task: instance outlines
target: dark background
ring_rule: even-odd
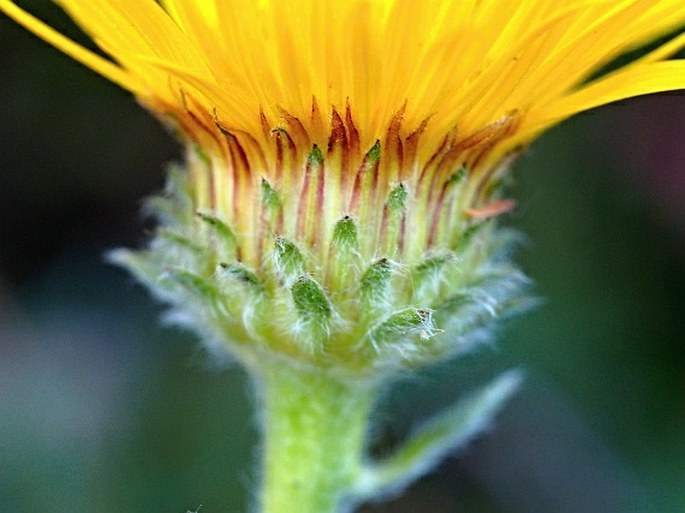
[[[256,472],[256,425],[251,408],[251,393],[239,368],[219,368],[203,352],[192,335],[159,326],[159,308],[126,274],[102,262],[105,249],[142,244],[145,228],[139,215],[140,199],[162,187],[164,163],[178,158],[179,148],[132,98],[0,17],[0,512],[79,512],[182,513],[202,506],[202,512],[245,512],[251,504]],[[517,258],[534,281],[543,306],[505,325],[495,344],[401,385],[386,397],[377,415],[379,444],[400,439],[415,422],[507,367],[522,366],[529,376],[524,390],[510,404],[493,429],[393,502],[366,507],[368,512],[558,513],[681,513],[685,508],[685,95],[677,93],[627,101],[582,115],[546,134],[516,167],[513,194],[521,203],[509,221],[527,236]],[[65,19],[44,6],[38,11],[73,33]]]

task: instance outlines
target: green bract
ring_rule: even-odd
[[[148,202],[149,210],[159,219],[159,227],[148,248],[140,252],[116,251],[112,258],[132,270],[141,281],[173,308],[174,318],[196,330],[214,347],[243,362],[266,358],[326,371],[343,380],[357,380],[380,383],[405,371],[458,355],[486,336],[494,320],[526,305],[526,278],[506,260],[513,236],[493,221],[463,219],[442,245],[435,245],[404,260],[397,258],[397,225],[410,209],[427,208],[417,203],[410,184],[398,183],[376,207],[366,205],[366,217],[385,217],[380,226],[388,233],[376,234],[361,226],[359,219],[346,214],[334,224],[328,248],[314,247],[306,240],[293,240],[276,231],[268,236],[260,265],[248,265],[241,260],[241,245],[245,239],[252,245],[254,234],[237,234],[227,221],[210,212],[198,211],[183,171],[173,169],[164,193]],[[282,194],[263,181],[254,202],[266,208],[266,215],[277,216]],[[320,151],[314,146],[306,166],[320,169],[325,161]],[[465,185],[466,169],[455,170],[450,186]],[[362,251],[371,238],[385,242],[373,251]],[[367,154],[367,160],[381,160],[380,148],[373,147]],[[201,159],[194,165],[205,165]]]

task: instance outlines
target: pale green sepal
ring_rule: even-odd
[[[302,325],[309,330],[312,337],[312,341],[322,343],[324,338],[329,334],[329,325],[332,314],[332,310],[331,305],[322,288],[317,282],[308,275],[302,275],[295,282],[291,288],[292,299]]]
[[[223,298],[219,290],[210,282],[201,276],[183,269],[174,268],[166,270],[166,277],[188,290],[201,299],[206,300],[213,304],[219,303]]]
[[[266,179],[262,179],[261,184],[261,201],[263,205],[270,209],[274,210],[278,210],[282,209],[282,204],[279,195]]]
[[[495,416],[520,386],[523,380],[522,372],[515,369],[504,373],[490,383],[444,410],[418,428],[411,437],[391,455],[380,462],[368,464],[360,474],[355,490],[356,496],[361,500],[377,499],[382,496],[398,492],[436,466],[445,455],[462,448],[477,435],[490,426]]]
[[[187,212],[178,208],[179,199],[175,198],[158,195],[146,198],[143,208],[143,215],[152,217],[166,225],[181,225],[185,223]]]
[[[160,270],[154,259],[150,258],[146,252],[137,252],[125,249],[115,249],[107,252],[105,256],[107,262],[123,268],[127,270],[139,281],[147,285],[158,297],[161,296],[158,283]]]
[[[381,156],[381,145],[380,140],[376,140],[374,144],[368,151],[365,156],[365,163],[369,166],[367,167],[372,167],[380,160]]]
[[[160,239],[174,246],[176,250],[182,249],[195,256],[199,256],[205,254],[205,249],[191,240],[187,237],[170,229],[162,228],[158,230],[157,234]]]
[[[444,280],[445,271],[449,269],[450,265],[458,263],[456,256],[452,253],[445,252],[439,254],[428,256],[413,269],[411,274],[413,286],[413,291],[412,296],[415,303],[422,304],[431,304],[438,295]]]
[[[352,249],[356,250],[358,243],[358,231],[354,221],[350,216],[345,216],[336,223],[334,228],[333,235],[331,242],[331,251],[339,252],[348,251]]]
[[[190,207],[193,203],[193,192],[189,181],[187,178],[187,173],[183,166],[176,164],[172,164],[169,168],[167,175],[167,180],[164,191],[166,195],[177,197],[179,200],[183,200],[183,206]],[[192,211],[188,207],[186,211]]]
[[[525,308],[534,305],[533,301],[524,292],[529,285],[529,279],[516,269],[505,267],[483,275],[480,280],[475,282],[458,293],[446,298],[436,309],[436,316],[449,332],[456,336],[484,326],[492,320],[520,312]]]
[[[240,282],[245,284],[248,288],[254,292],[264,292],[264,285],[256,274],[248,269],[244,265],[238,264],[231,264],[221,263],[220,265],[221,269],[225,270],[231,277]]]
[[[384,212],[385,221],[383,241],[381,250],[383,254],[394,257],[399,250],[400,240],[402,236],[402,225],[404,221],[406,212],[406,205],[409,194],[404,185],[401,183],[391,190],[386,201]]]
[[[186,177],[186,173],[183,168],[177,165],[171,165],[168,170],[167,175],[167,179],[164,191],[162,195],[157,195],[146,199],[144,206],[144,213],[150,214],[156,217],[165,224],[184,224],[189,221],[193,206],[193,198],[191,189]]]
[[[405,209],[408,193],[406,189],[401,182],[399,185],[391,190],[388,196],[386,203],[387,208],[393,212],[401,211]]]
[[[227,224],[217,217],[203,212],[198,211],[196,216],[209,226],[213,233],[218,244],[218,252],[221,259],[227,260],[235,258],[237,247],[237,239],[232,229]]]
[[[381,258],[369,266],[361,277],[360,289],[361,311],[363,312],[376,309],[386,304],[387,300],[386,296],[388,291],[389,285],[393,272],[393,264],[388,258]]]
[[[324,158],[320,148],[315,144],[314,144],[308,156],[307,164],[313,168],[319,169],[323,166],[324,162]]]
[[[454,255],[449,253],[442,254],[434,255],[425,259],[417,265],[413,273],[414,281],[421,281],[439,272],[445,264],[454,258]]]
[[[355,222],[350,216],[345,216],[335,224],[331,241],[329,252],[327,284],[330,290],[334,290],[343,295],[353,287],[358,275],[361,257],[358,244],[358,230]]]
[[[486,221],[478,221],[474,222],[466,227],[461,234],[459,234],[457,239],[452,242],[452,246],[456,248],[459,251],[464,251],[469,247],[470,243],[475,237],[488,223],[487,219]]]
[[[449,180],[450,185],[454,186],[460,183],[467,177],[468,173],[468,169],[464,166],[463,166],[453,173]]]
[[[412,308],[408,308],[397,312],[393,313],[371,329],[367,337],[372,347],[379,352],[385,347],[397,344],[401,344],[406,341],[415,342],[413,339],[417,339],[423,341],[430,339],[436,332],[431,311],[426,309]],[[366,343],[367,339],[362,342]]]
[[[274,243],[274,249],[273,254],[276,271],[286,286],[291,286],[293,282],[303,274],[305,265],[303,256],[297,246],[287,239],[280,237],[276,237]]]
[[[261,201],[263,210],[262,214],[265,225],[269,232],[275,231],[279,219],[283,214],[283,206],[280,198],[277,192],[266,179],[262,179],[261,186]]]

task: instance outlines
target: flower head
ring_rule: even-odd
[[[301,360],[327,365],[339,358],[349,368],[360,369],[440,358],[456,348],[442,333],[473,334],[484,320],[515,299],[521,279],[492,256],[500,238],[487,220],[513,208],[513,202],[502,197],[502,181],[509,158],[547,128],[576,113],[631,96],[685,88],[685,60],[666,60],[685,45],[685,34],[676,35],[642,57],[604,75],[597,72],[623,54],[683,26],[685,5],[681,0],[426,0],[260,1],[224,0],[62,0],[58,2],[103,51],[107,58],[76,45],[8,0],[0,0],[0,9],[60,49],[126,89],[173,128],[188,148],[188,179],[177,179],[172,206],[156,203],[165,224],[151,249],[132,264],[160,295],[178,306],[177,295],[158,290],[162,275],[171,288],[184,288],[204,298],[204,326],[213,325],[208,338],[231,339],[236,354],[246,339]]]

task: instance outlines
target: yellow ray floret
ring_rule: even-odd
[[[624,53],[685,25],[685,3],[681,0],[463,0],[301,0],[297,2],[228,0],[61,0],[57,2],[112,59],[107,60],[70,41],[8,0],[0,0],[0,9],[50,43],[139,97],[144,103],[161,114],[197,109],[212,113],[225,127],[261,136],[260,113],[276,120],[285,112],[299,120],[312,135],[321,130],[312,114],[312,98],[324,114],[351,105],[362,144],[368,146],[384,134],[395,113],[404,108],[404,126],[416,128],[429,118],[423,137],[437,139],[455,127],[465,134],[474,133],[515,111],[521,120],[511,144],[525,143],[544,129],[578,112],[631,96],[685,88],[685,60],[663,61],[685,46],[685,35],[678,34],[646,57],[592,81],[588,81],[598,69]]]

